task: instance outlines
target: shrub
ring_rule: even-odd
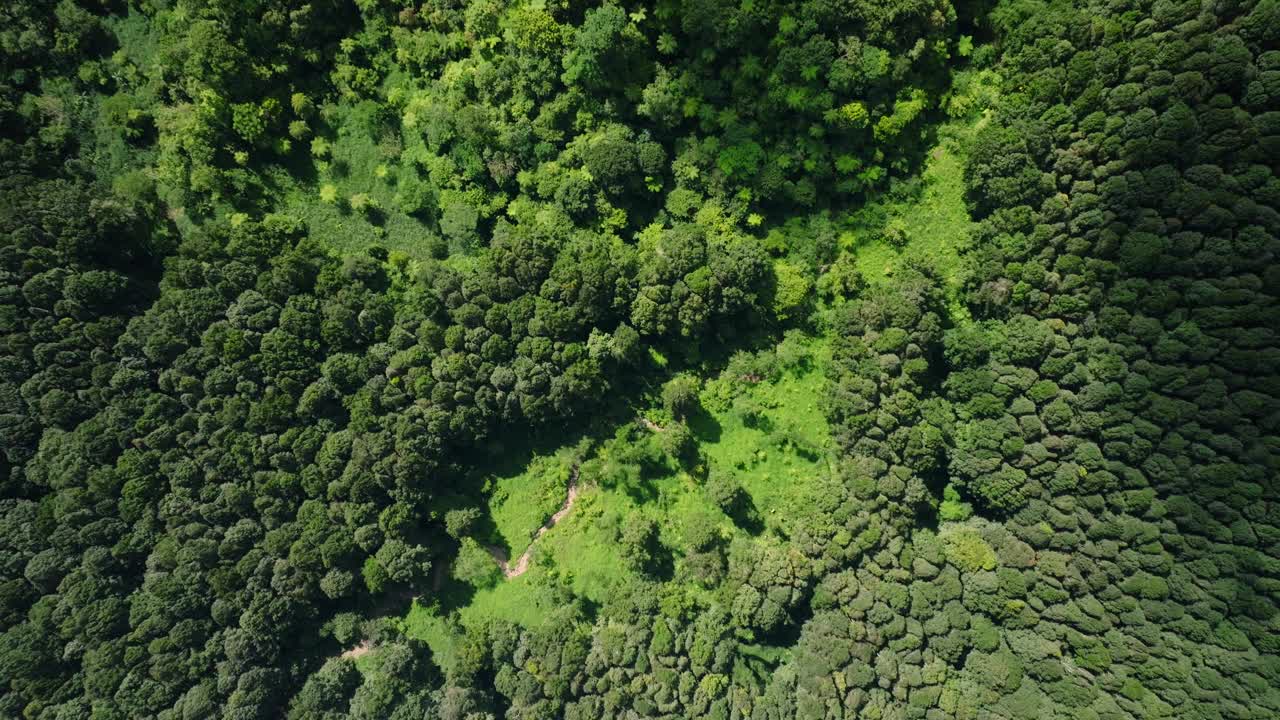
[[[948,562],[967,573],[983,570],[994,570],[997,564],[997,558],[995,552],[977,532],[970,528],[955,528],[946,530],[941,534],[944,544],[944,552]]]

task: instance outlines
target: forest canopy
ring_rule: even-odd
[[[1162,0],[673,0],[631,4],[594,0],[10,0],[0,7],[0,716],[36,720],[500,720],[678,720],[1274,718],[1280,710],[1280,2]]]

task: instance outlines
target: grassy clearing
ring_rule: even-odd
[[[488,483],[490,513],[500,538],[494,538],[506,544],[513,559],[523,553],[539,528],[564,502],[567,486],[572,470],[572,460],[565,454],[557,456],[535,458],[521,473],[491,479]]]
[[[572,590],[575,595],[601,603],[613,587],[630,581],[633,577],[618,552],[617,529],[628,513],[640,510],[625,493],[593,487],[584,490],[579,496],[573,509],[556,528],[545,535],[535,553],[535,568],[530,570],[529,576],[537,570],[542,571],[542,579],[552,578]]]
[[[466,628],[476,628],[489,621],[498,620],[514,623],[526,627],[537,627],[554,617],[554,611],[563,605],[562,596],[558,594],[542,568],[535,567],[522,576],[471,592],[455,586],[438,599],[447,602],[431,602],[415,601],[401,622],[403,630],[407,636],[423,640],[430,647],[435,662],[448,672],[454,667]],[[452,610],[441,610],[453,599],[448,597],[461,591],[467,602]]]
[[[381,226],[375,225],[362,215],[320,202],[313,189],[294,188],[285,194],[283,212],[305,220],[311,235],[342,254],[359,254],[375,243],[404,253],[415,259],[425,258],[429,255],[425,244],[430,234],[421,222],[399,213],[389,213]],[[361,186],[356,182],[344,182],[336,185],[340,196],[349,197],[357,192],[351,188]]]
[[[796,368],[784,371],[778,382],[762,382],[750,386],[743,395],[764,410],[764,420],[749,428],[741,414],[730,411],[715,414],[721,428],[719,440],[701,445],[714,468],[731,472],[750,495],[766,527],[787,533],[792,519],[803,512],[806,494],[816,480],[828,471],[828,449],[831,445],[830,430],[820,404],[825,385],[824,369],[830,357],[826,342],[803,342],[805,356]],[[787,343],[801,343],[800,338],[791,338]]]
[[[427,643],[431,649],[434,661],[447,671],[451,670],[461,637],[461,628],[457,625],[457,620],[442,616],[434,606],[423,605],[415,601],[402,621],[403,630],[408,637],[419,639]]]
[[[696,474],[678,471],[619,487],[601,487],[586,480],[571,513],[538,540],[529,570],[524,575],[473,591],[456,583],[445,589],[436,607],[415,604],[404,619],[406,633],[427,641],[441,666],[449,668],[454,661],[463,629],[499,619],[530,627],[543,623],[564,603],[564,592],[602,604],[613,591],[637,579],[621,558],[617,534],[625,519],[633,513],[644,513],[659,523],[661,541],[676,561],[688,550],[686,528],[709,516],[727,534],[747,535],[710,500]],[[776,380],[751,383],[733,382],[735,394],[761,411],[751,425],[710,386],[703,394],[708,413],[695,428],[707,467],[731,473],[749,494],[761,520],[761,530],[775,529],[785,533],[829,474],[830,432],[820,407],[828,352],[826,342],[798,336],[789,337],[776,354],[788,358]],[[498,536],[510,547],[513,557],[524,551],[533,533],[562,502],[575,450],[571,445],[552,455],[534,458],[524,468],[488,480],[490,514]],[[596,450],[597,454],[610,452],[607,442]]]
[[[842,251],[853,253],[858,270],[870,283],[884,282],[911,259],[924,258],[937,268],[946,282],[953,312],[959,319],[968,316],[958,298],[963,279],[960,252],[975,224],[969,216],[964,196],[964,150],[973,134],[986,122],[986,115],[980,115],[974,120],[950,122],[939,129],[940,142],[930,152],[918,184],[909,182],[902,186],[907,192],[889,193],[845,217],[846,230],[840,237]],[[906,240],[904,246],[896,247],[887,239],[895,235]]]
[[[305,160],[297,181],[289,174],[276,179],[285,188],[282,210],[306,221],[312,235],[336,250],[345,253],[357,253],[376,243],[415,259],[425,259],[431,255],[430,245],[435,237],[435,231],[420,220],[401,211],[397,201],[399,158],[403,148],[398,133],[388,132],[375,141],[351,119],[352,108],[340,106],[330,124],[339,128],[338,136],[326,139],[331,149],[327,157]],[[354,207],[367,202],[372,209],[366,212]]]
[[[963,159],[955,142],[946,141],[933,149],[921,178],[922,188],[917,197],[904,201],[881,202],[858,211],[851,216],[854,227],[841,236],[842,249],[856,253],[857,268],[871,282],[879,282],[889,277],[911,257],[930,258],[950,285],[959,283],[960,260],[959,252],[973,224],[964,204]],[[905,249],[894,248],[884,237],[884,225],[900,229],[907,237]],[[887,218],[887,224],[881,225],[880,218]]]

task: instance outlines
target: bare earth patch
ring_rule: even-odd
[[[355,660],[367,654],[374,648],[371,640],[365,639],[353,648],[346,650],[339,656],[343,659],[348,659]]]

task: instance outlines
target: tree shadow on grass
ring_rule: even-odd
[[[700,405],[695,410],[689,413],[686,421],[691,431],[698,440],[704,442],[717,442],[721,439],[723,429],[719,421]]]
[[[658,547],[652,552],[646,574],[653,579],[662,582],[669,582],[675,577],[675,556],[671,548],[658,543]]]
[[[444,574],[445,578],[438,591],[434,591],[430,596],[418,598],[419,604],[426,604],[433,601],[437,603],[440,614],[445,615],[470,605],[477,591],[475,587],[468,583],[453,578],[446,570]]]
[[[743,492],[742,497],[737,500],[734,507],[729,508],[726,512],[733,521],[736,526],[753,536],[758,536],[765,530],[765,524],[757,506],[749,493]]]

